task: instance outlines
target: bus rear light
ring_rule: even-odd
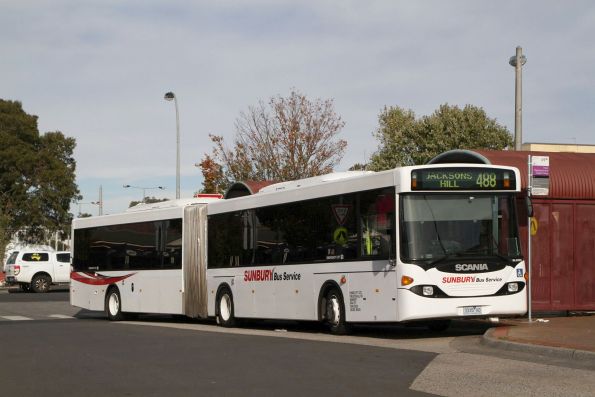
[[[510,283],[508,283],[508,292],[512,293],[517,292],[518,292],[519,288],[519,287],[518,283],[512,282]]]
[[[422,292],[424,296],[430,296],[434,295],[434,288],[431,286],[423,286]]]
[[[525,281],[527,281],[528,283],[529,279],[529,275],[527,271],[526,273],[525,271],[524,276]]]
[[[14,265],[14,275],[18,275],[20,272],[20,265]]]
[[[401,284],[402,286],[406,286],[412,284],[414,281],[414,279],[408,276],[403,275],[401,279]]]

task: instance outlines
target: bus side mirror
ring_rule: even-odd
[[[533,210],[533,206],[531,198],[528,196],[526,196],[525,199],[526,208],[528,217],[533,217],[534,213]]]

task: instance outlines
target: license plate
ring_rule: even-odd
[[[481,306],[466,306],[468,307],[463,307],[463,315],[480,315],[482,314],[482,310]]]

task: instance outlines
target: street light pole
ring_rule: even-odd
[[[180,199],[180,141],[179,118],[179,112],[178,107],[177,96],[172,92],[167,92],[164,96],[165,100],[169,101],[173,100],[174,101],[176,116],[176,199]]]
[[[103,214],[103,200],[102,185],[100,185],[99,188],[99,202],[98,200],[99,206],[99,216],[102,216]]]
[[[516,55],[509,59],[509,64],[515,68],[515,150],[518,151],[522,150],[522,67],[526,62],[526,57],[522,53],[522,48],[518,45],[516,48]]]

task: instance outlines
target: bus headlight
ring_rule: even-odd
[[[423,286],[422,293],[425,296],[430,296],[434,295],[434,288],[431,286]]]
[[[518,283],[514,282],[510,282],[512,283],[508,283],[508,292],[510,293],[514,293],[519,291],[519,287]]]
[[[443,292],[438,286],[432,285],[417,285],[410,288],[410,291],[419,296],[422,296],[426,298],[445,298],[449,296]]]

